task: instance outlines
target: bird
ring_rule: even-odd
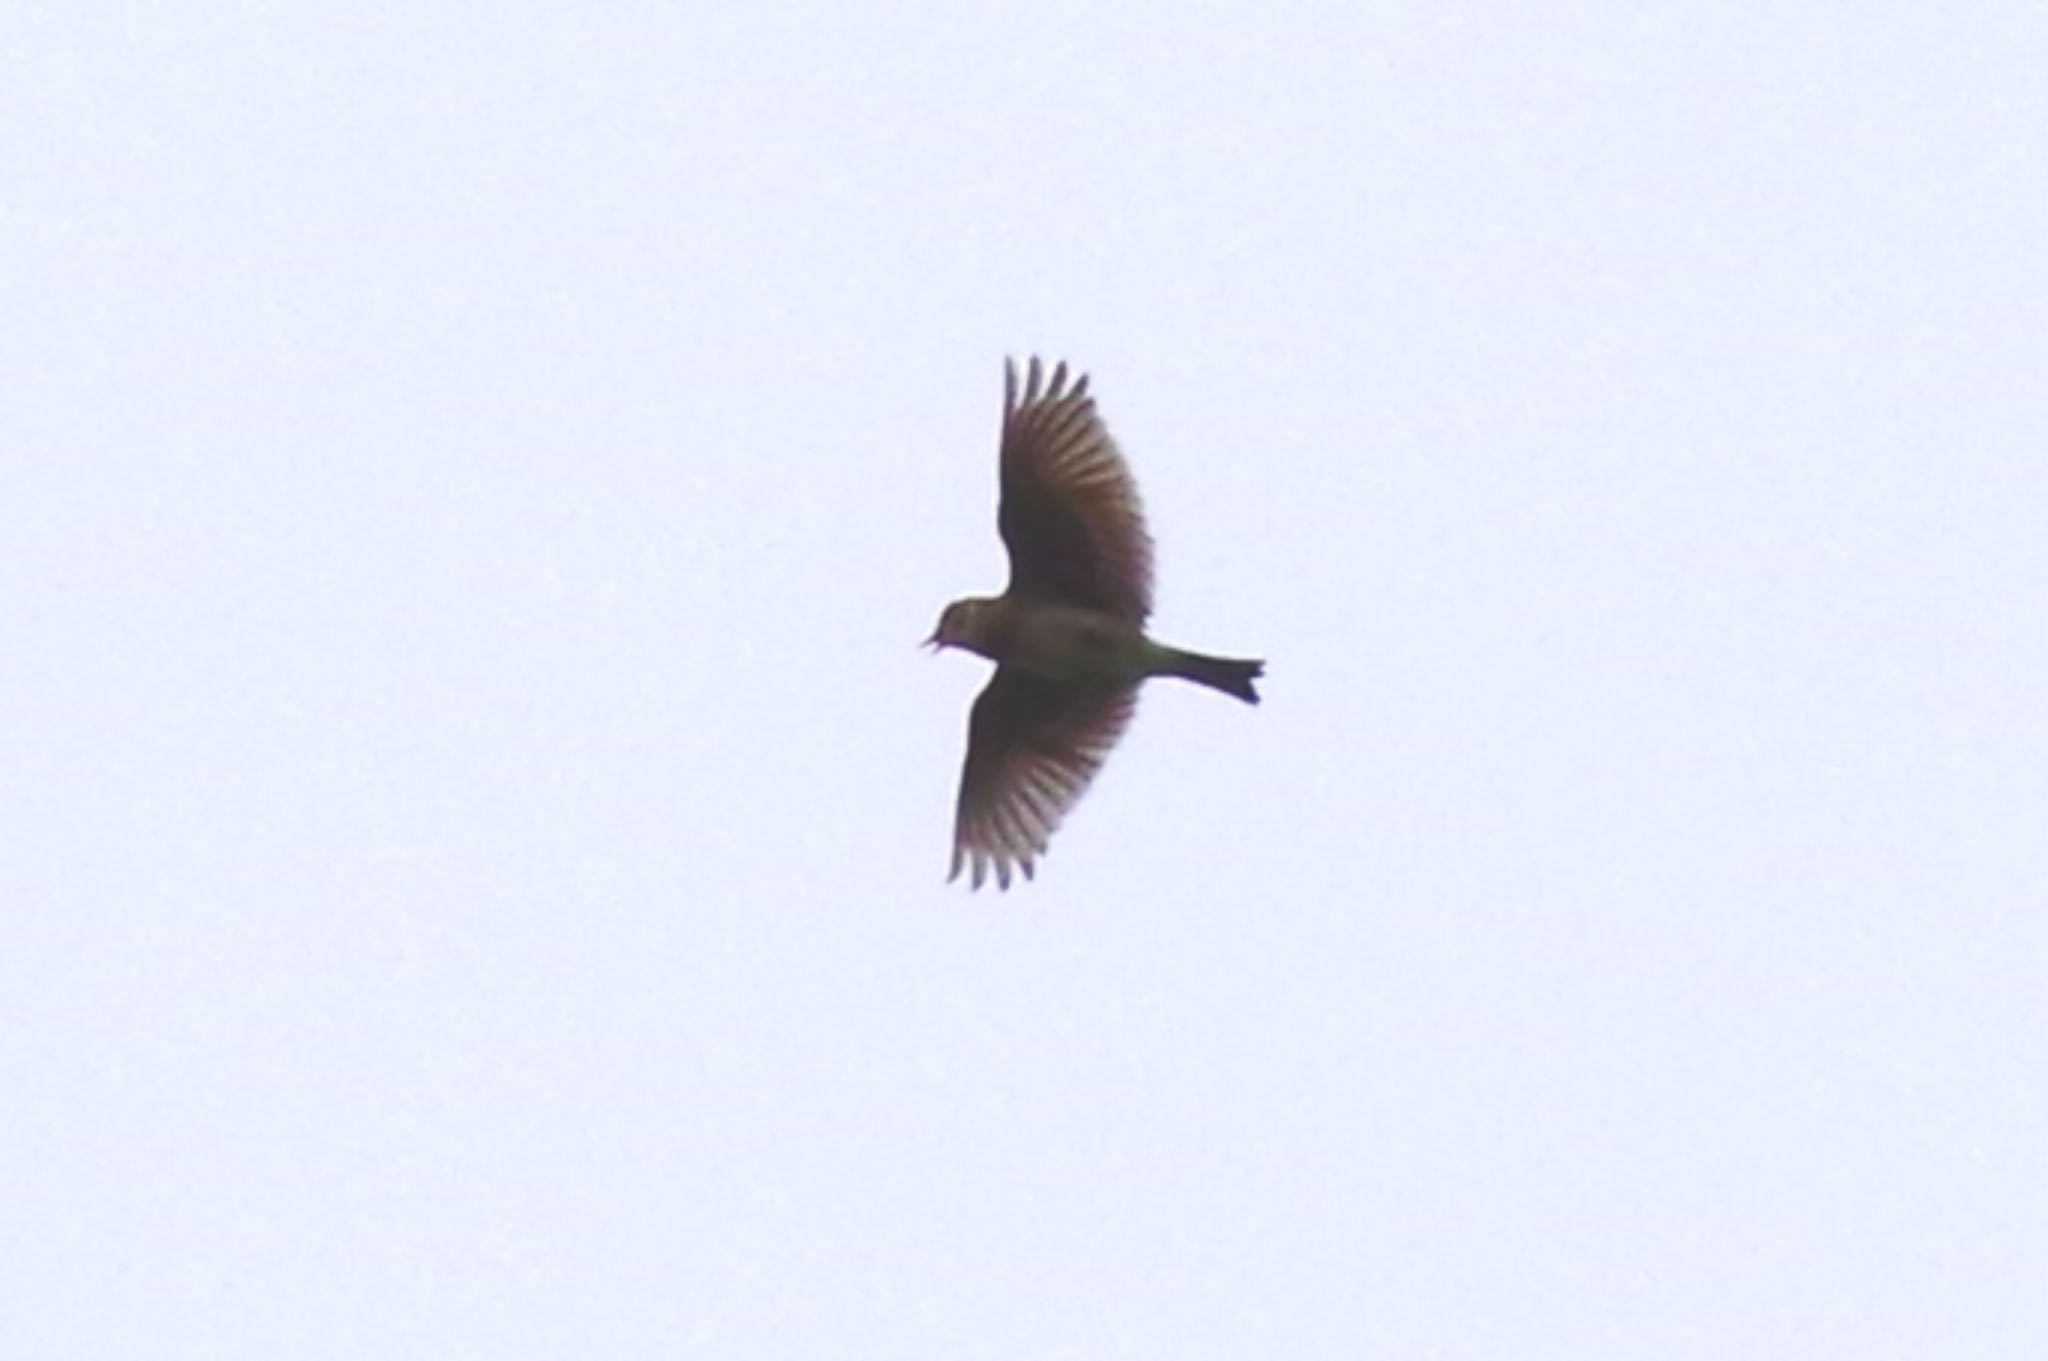
[[[949,884],[970,866],[970,889],[979,890],[991,870],[1000,889],[1008,890],[1015,870],[1029,881],[1056,828],[1085,792],[1132,718],[1140,685],[1160,675],[1188,680],[1255,705],[1265,661],[1212,656],[1155,642],[1144,631],[1152,605],[1152,547],[1134,479],[1088,391],[1088,377],[1057,363],[1048,382],[1038,357],[1032,357],[1020,390],[1016,362],[1006,358],[999,460],[998,529],[1007,549],[1011,575],[1003,595],[963,598],[946,605],[926,647],[964,649],[996,663],[996,670],[972,707],[957,805]]]

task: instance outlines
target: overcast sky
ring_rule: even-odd
[[[1139,5],[1054,0],[1029,6],[14,4],[0,21],[0,1327],[0,1355],[25,1358],[1416,1358],[2043,1357],[2048,1332],[2048,18],[2036,4]],[[1142,486],[1158,548],[1159,636],[1270,663],[1261,708],[1162,682],[1029,885],[1004,895],[944,884],[967,711],[987,665],[917,649],[947,599],[1004,584],[993,506],[1002,358],[1036,352],[1084,367]]]

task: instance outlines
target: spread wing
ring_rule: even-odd
[[[1043,854],[1053,831],[1082,795],[1134,714],[1136,687],[1095,688],[1056,684],[1009,666],[1000,666],[973,706],[959,800],[950,881],[971,861],[971,887],[980,888],[992,864],[999,887],[1008,889],[1013,863],[1030,879],[1036,856]]]
[[[1038,358],[1032,358],[1021,397],[1015,363],[1006,361],[1001,461],[999,527],[1011,560],[1010,592],[1048,601],[1106,611],[1140,625],[1151,610],[1152,551],[1135,482],[1088,395],[1085,375],[1069,386],[1066,364],[1057,364],[1046,386]]]

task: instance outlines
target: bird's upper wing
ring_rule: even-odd
[[[979,888],[992,864],[999,887],[1008,888],[1014,863],[1028,879],[1062,817],[1080,798],[1135,712],[1135,687],[1102,688],[1056,684],[1011,666],[1000,666],[973,706],[959,800],[950,881],[971,861],[971,887]]]
[[[1020,397],[1015,363],[1006,361],[1004,423],[1002,429],[999,526],[1011,560],[1010,592],[1043,600],[1105,611],[1140,625],[1151,609],[1152,552],[1135,483],[1088,394],[1085,375],[1068,387],[1065,363],[1056,366],[1046,387],[1039,362],[1034,356]]]

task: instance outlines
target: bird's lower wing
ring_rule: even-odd
[[[1013,865],[1029,878],[1052,833],[1087,788],[1135,712],[1136,687],[1085,687],[1052,683],[1011,666],[1001,666],[977,700],[970,719],[968,749],[961,782],[950,880],[971,865],[971,887],[979,888],[992,868],[999,887],[1008,888]]]

